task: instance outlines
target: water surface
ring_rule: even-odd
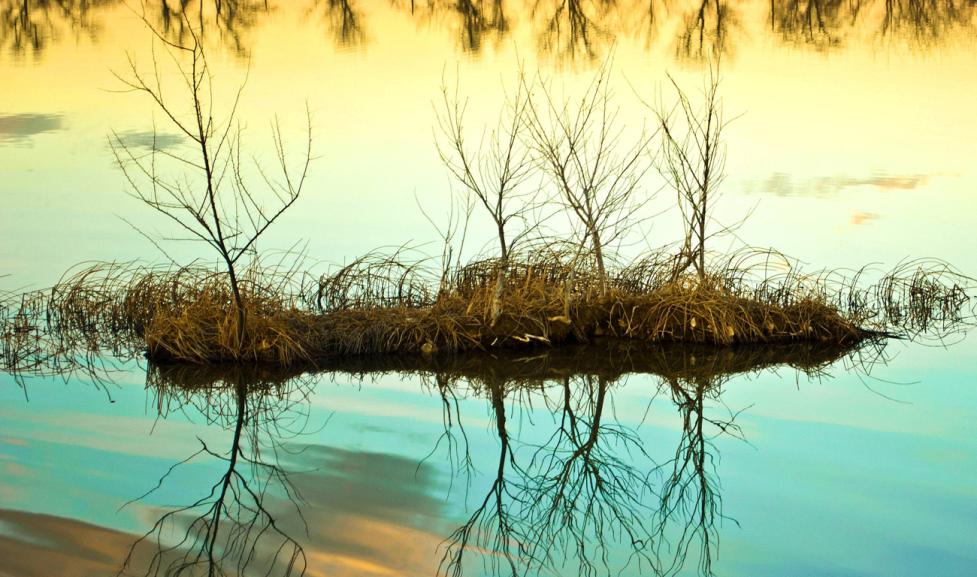
[[[670,371],[599,371],[585,364],[543,365],[548,372],[514,375],[511,367],[537,367],[538,358],[435,367],[369,362],[308,375],[207,374],[154,367],[128,359],[104,382],[79,373],[0,378],[0,573],[19,576],[163,575],[207,538],[153,560],[160,547],[200,533],[216,488],[230,474],[228,507],[218,513],[217,564],[205,553],[189,573],[283,574],[294,552],[303,553],[309,575],[544,574],[962,576],[977,574],[977,351],[972,337],[955,335],[950,347],[891,341],[874,367],[845,356],[811,376],[782,358],[754,364],[756,351],[733,351],[712,371],[710,354],[676,349],[663,354]],[[413,241],[439,255],[438,236],[416,205],[438,217],[448,212],[453,186],[434,149],[434,109],[442,81],[458,82],[474,123],[492,122],[520,67],[542,73],[571,95],[609,55],[622,116],[631,129],[652,121],[646,103],[669,98],[666,72],[694,92],[711,59],[721,58],[723,104],[729,118],[727,176],[714,216],[723,224],[750,218],[716,249],[772,245],[812,267],[891,266],[910,256],[941,256],[967,273],[977,271],[972,239],[977,149],[977,29],[973,2],[563,2],[224,2],[220,14],[191,2],[187,12],[204,25],[211,63],[228,95],[247,77],[241,112],[256,155],[273,155],[267,123],[280,117],[288,137],[300,140],[306,103],[313,112],[316,162],[305,194],[261,248],[283,249],[305,239],[310,260],[342,263],[377,246]],[[158,238],[174,232],[127,194],[106,139],[113,130],[135,149],[155,143],[164,148],[186,145],[147,101],[124,91],[114,73],[126,71],[128,53],[138,64],[152,62],[146,28],[122,2],[0,2],[0,289],[48,286],[82,260],[164,259],[129,223]],[[680,220],[659,178],[649,176],[642,189],[658,195],[621,251],[625,256],[677,240]],[[178,3],[152,4],[149,20],[176,39],[183,33]],[[202,246],[175,242],[166,251],[182,262],[210,257]],[[467,246],[473,254],[493,239],[489,226],[475,219]],[[274,520],[280,532],[247,530],[247,519]],[[255,560],[242,564],[239,552],[254,546]],[[244,459],[229,467],[234,447]]]
[[[890,363],[862,373],[875,348],[832,362],[833,354],[804,351],[743,359],[749,353],[668,348],[643,365],[637,348],[608,364],[585,360],[588,367],[518,354],[502,363],[448,361],[442,366],[376,373],[356,368],[283,380],[266,373],[130,366],[111,384],[31,378],[19,384],[4,376],[2,459],[4,469],[1,546],[8,551],[0,565],[10,575],[45,575],[58,566],[78,575],[114,575],[131,552],[124,574],[164,574],[187,559],[183,552],[151,561],[159,546],[183,541],[193,555],[228,470],[236,474],[222,512],[214,562],[206,556],[188,574],[206,574],[213,566],[229,573],[282,574],[295,547],[312,575],[432,575],[458,570],[467,575],[549,574],[748,575],[970,575],[974,565],[975,459],[972,380],[948,350],[889,347]],[[257,556],[244,564],[230,542],[256,547]],[[240,463],[227,461],[232,446],[240,450]],[[281,532],[260,529],[270,519]],[[148,543],[129,549],[147,531]],[[589,360],[602,351],[581,349]]]

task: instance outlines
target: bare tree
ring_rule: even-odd
[[[555,197],[581,228],[580,247],[592,254],[601,280],[607,281],[607,249],[625,234],[634,223],[632,215],[652,197],[641,194],[640,183],[650,166],[647,150],[653,135],[642,129],[638,135],[624,142],[625,126],[620,120],[609,83],[611,63],[608,59],[601,67],[576,104],[557,98],[550,83],[545,80],[538,81],[541,97],[530,98],[528,110],[528,131],[541,168],[548,176],[555,189]]]
[[[459,97],[457,83],[452,91],[446,83],[442,83],[440,105],[436,110],[438,129],[436,143],[441,160],[455,179],[460,183],[469,203],[481,207],[491,218],[496,231],[499,248],[499,261],[495,273],[495,284],[489,317],[493,326],[501,313],[505,276],[508,269],[510,256],[520,242],[538,227],[540,219],[531,216],[539,190],[531,181],[535,166],[531,150],[527,145],[526,115],[529,104],[529,92],[523,81],[517,82],[515,93],[506,98],[495,129],[484,128],[476,146],[468,146],[465,119],[468,101]]]
[[[669,79],[677,94],[678,102],[667,113],[661,104],[656,110],[662,135],[661,153],[656,163],[657,168],[677,194],[677,201],[684,221],[685,231],[683,243],[674,272],[676,276],[693,266],[701,279],[706,275],[705,263],[706,243],[712,234],[707,232],[708,212],[715,200],[724,177],[725,161],[725,146],[722,140],[722,133],[726,125],[718,92],[720,82],[717,64],[711,67],[701,104],[696,106],[670,75]]]
[[[169,40],[142,17],[154,36],[152,70],[143,73],[130,55],[128,75],[116,75],[130,90],[148,96],[169,123],[190,145],[172,150],[160,144],[160,134],[154,123],[153,138],[148,154],[128,143],[124,137],[114,131],[110,140],[115,156],[131,187],[130,194],[177,225],[186,235],[180,239],[204,242],[217,252],[227,272],[237,318],[239,343],[244,336],[247,305],[240,276],[243,266],[256,252],[256,242],[281,215],[297,201],[303,188],[312,156],[311,115],[306,109],[307,135],[303,159],[297,172],[289,168],[280,127],[276,118],[271,128],[279,173],[276,179],[254,158],[253,166],[247,161],[243,148],[243,125],[236,116],[244,84],[237,89],[229,110],[222,120],[215,115],[215,79],[209,65],[199,32],[184,13],[188,34],[186,42],[180,43]],[[181,82],[177,95],[171,95],[156,47],[161,46]],[[265,190],[260,195],[249,181],[255,174]],[[173,173],[166,172],[165,165],[177,168]],[[271,197],[272,203],[265,203],[263,196]],[[188,104],[190,113],[183,113]]]
[[[523,81],[518,83],[515,93],[507,98],[496,127],[490,130],[484,129],[477,145],[471,148],[466,141],[465,116],[468,100],[459,98],[457,83],[452,91],[443,81],[441,89],[441,102],[436,111],[438,126],[436,143],[441,160],[453,176],[463,187],[465,194],[473,197],[491,218],[497,233],[501,261],[507,262],[509,255],[531,229],[526,222],[526,214],[531,207],[534,194],[538,189],[528,185],[534,166],[530,149],[526,145],[526,126],[525,119],[529,104],[528,91]],[[514,234],[512,224],[521,220],[525,226]]]

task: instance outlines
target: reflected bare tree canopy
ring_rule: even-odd
[[[364,28],[362,12],[353,0],[316,0],[311,12],[314,16],[322,18],[331,32],[337,46],[354,48],[366,42],[366,32]]]
[[[967,0],[771,0],[762,11],[747,2],[720,0],[689,0],[670,6],[660,0],[536,0],[527,4],[497,0],[398,0],[389,5],[366,4],[356,0],[308,0],[304,10],[308,21],[319,23],[340,48],[367,49],[374,38],[367,33],[372,19],[391,9],[417,23],[420,30],[451,33],[460,52],[478,56],[487,47],[511,41],[519,30],[529,31],[539,54],[564,64],[600,62],[615,43],[632,38],[649,46],[660,39],[673,46],[676,59],[695,62],[735,54],[736,44],[749,36],[751,29],[766,30],[780,39],[784,45],[806,45],[820,51],[843,47],[847,41],[895,41],[926,49],[953,38],[972,36],[977,24],[975,4]],[[40,57],[49,46],[82,36],[95,40],[113,24],[110,17],[125,6],[120,0],[1,0],[0,5],[0,50],[14,55]],[[179,44],[187,41],[187,20],[202,31],[221,38],[223,44],[239,56],[248,56],[252,45],[251,33],[263,20],[275,17],[275,4],[265,0],[159,0],[146,3],[146,12],[153,25]]]
[[[722,404],[722,385],[734,376],[789,364],[814,378],[842,359],[866,368],[882,356],[881,342],[850,349],[827,347],[778,348],[756,353],[689,347],[654,349],[611,346],[558,352],[529,357],[485,360],[484,374],[473,361],[440,367],[430,376],[443,400],[447,455],[457,455],[460,443],[463,456],[453,462],[469,463],[466,435],[455,408],[461,389],[488,401],[500,450],[488,492],[477,495],[469,518],[444,541],[440,573],[460,577],[480,559],[491,575],[520,575],[567,570],[580,575],[635,574],[674,575],[696,569],[700,575],[714,575],[713,562],[718,554],[718,532],[723,522],[737,523],[724,515],[717,467],[719,452],[715,440],[724,436],[745,440],[736,422],[737,412]],[[659,386],[648,394],[649,404],[668,398],[682,421],[673,459],[655,460],[639,429],[617,419],[613,396],[632,370],[654,375]],[[540,442],[523,442],[519,424],[531,407],[543,405],[550,415]],[[457,468],[459,475],[472,474],[468,466]]]
[[[92,14],[105,6],[116,4],[119,0],[69,0],[65,1],[47,0],[12,0],[0,3],[0,48],[18,54],[28,54],[39,55],[50,43],[64,40],[66,35],[87,35],[94,38],[98,35],[103,24]]]
[[[324,426],[308,421],[308,401],[321,377],[369,379],[393,371],[404,377],[415,374],[442,404],[444,432],[418,467],[439,466],[450,472],[449,492],[464,490],[469,497],[463,522],[444,534],[439,553],[430,551],[439,575],[466,575],[480,566],[491,575],[517,575],[571,569],[575,575],[602,575],[623,570],[650,575],[675,575],[690,569],[712,576],[721,525],[736,521],[725,515],[718,474],[719,438],[745,439],[736,422],[738,412],[722,403],[723,384],[733,377],[788,366],[817,379],[839,363],[865,370],[884,356],[884,340],[848,347],[798,345],[739,351],[687,346],[651,347],[609,342],[595,346],[478,356],[345,358],[315,373],[288,373],[264,368],[149,365],[146,393],[160,419],[192,415],[229,434],[228,446],[221,447],[199,439],[200,449],[174,464],[135,503],[166,487],[175,471],[201,460],[213,463],[217,477],[188,491],[200,497],[166,508],[121,561],[120,575],[303,575],[309,567],[309,552],[324,546],[309,535],[318,514],[298,487],[311,485],[300,479],[328,463],[304,456],[304,472],[283,464],[295,457],[306,433]],[[651,377],[658,384],[644,393],[648,404],[670,406],[680,422],[671,459],[655,459],[640,426],[620,420],[615,405],[616,392],[633,376]],[[462,403],[484,403],[498,451],[489,470],[479,470],[471,451],[475,430],[462,421]],[[489,480],[484,490],[475,488],[471,479],[482,474]],[[549,416],[532,423],[532,412]]]
[[[704,61],[721,58],[732,50],[730,36],[735,28],[736,20],[736,11],[729,3],[718,0],[703,0],[699,3],[695,3],[685,12],[676,43],[676,55],[679,60]]]
[[[282,375],[269,375],[253,367],[233,367],[217,372],[199,367],[153,367],[147,371],[147,387],[160,417],[189,412],[203,416],[207,423],[231,431],[228,448],[210,446],[199,438],[200,448],[172,467],[160,478],[159,483],[136,500],[146,499],[162,486],[177,467],[202,459],[214,460],[222,472],[211,486],[199,488],[201,496],[194,501],[167,511],[133,544],[119,571],[119,575],[175,576],[180,575],[246,575],[256,571],[268,575],[304,575],[308,563],[303,545],[278,519],[282,512],[269,503],[271,496],[283,497],[293,506],[286,514],[304,523],[301,498],[287,470],[280,465],[283,444],[301,435],[307,426],[307,408],[303,403],[308,393],[308,381],[302,378],[282,379]]]

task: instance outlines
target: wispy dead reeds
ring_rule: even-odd
[[[508,260],[480,260],[450,271],[446,282],[422,262],[374,255],[316,278],[253,268],[244,272],[239,282],[248,320],[242,334],[236,323],[239,317],[226,274],[206,267],[160,268],[121,264],[97,264],[68,275],[52,289],[4,298],[1,334],[4,369],[28,371],[67,365],[103,351],[128,358],[143,353],[157,361],[198,363],[252,363],[288,366],[314,365],[339,356],[390,354],[430,355],[440,353],[568,346],[608,339],[653,343],[690,343],[725,346],[809,342],[847,345],[875,335],[940,340],[972,327],[975,320],[974,281],[939,261],[911,261],[872,278],[871,271],[803,273],[779,254],[754,252],[714,260],[707,273],[673,274],[665,255],[653,255],[611,272],[606,286],[589,259],[576,259],[550,251],[511,256]]]

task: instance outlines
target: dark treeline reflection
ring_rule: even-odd
[[[842,31],[851,21],[855,20],[862,7],[862,0],[772,0],[770,7],[771,27],[786,39],[805,43],[820,47],[830,47],[840,43]]]
[[[105,23],[91,16],[93,12],[100,7],[117,4],[119,0],[1,0],[0,5],[0,49],[18,54],[40,54],[52,42],[63,40],[65,36],[87,35],[93,38],[97,37]]]
[[[363,18],[357,6],[354,4],[355,0],[315,0],[313,11],[319,14],[326,23],[327,29],[332,31],[336,44],[343,47],[355,47],[363,43],[366,37],[362,22]]]
[[[142,15],[159,32],[178,44],[185,45],[188,41],[191,34],[190,28],[220,34],[226,45],[242,56],[249,52],[247,32],[257,24],[259,15],[268,14],[269,8],[268,0],[162,0],[155,2],[143,2],[142,7]]]
[[[829,48],[843,44],[846,34],[871,22],[869,29],[883,38],[900,38],[920,47],[938,42],[945,35],[955,30],[974,30],[976,3],[967,0],[770,0],[770,24],[772,29],[788,41],[807,44],[820,48]]]
[[[167,485],[180,468],[203,459],[218,464],[216,477],[205,485],[183,488],[198,499],[166,509],[121,562],[126,575],[299,575],[324,569],[312,560],[355,554],[365,566],[383,566],[392,559],[374,559],[396,543],[371,551],[343,542],[339,535],[356,534],[359,516],[391,517],[402,506],[421,509],[396,514],[403,518],[437,516],[426,528],[435,533],[418,552],[433,575],[562,573],[594,576],[624,569],[630,574],[671,575],[690,569],[712,576],[718,550],[718,531],[724,518],[717,467],[719,436],[741,436],[734,411],[722,404],[723,384],[735,375],[788,365],[816,378],[841,359],[858,363],[878,358],[881,343],[866,342],[854,349],[812,345],[739,350],[692,347],[647,347],[621,343],[503,355],[423,356],[345,359],[323,369],[334,380],[367,380],[386,372],[418,376],[442,406],[443,431],[423,461],[409,466],[408,485],[429,476],[432,468],[450,471],[449,495],[467,495],[463,518],[443,513],[429,489],[412,495],[402,486],[396,499],[373,495],[359,504],[346,498],[342,478],[367,463],[323,446],[305,443],[309,433],[327,430],[309,420],[309,397],[320,373],[279,374],[261,369],[150,365],[146,383],[157,412],[164,418],[177,412],[203,418],[229,435],[225,447],[206,443],[174,465],[140,501]],[[653,448],[641,424],[618,419],[614,396],[635,373],[651,378],[642,402],[661,404],[678,415],[679,432],[659,434]],[[492,425],[487,430],[466,424],[461,404],[484,403]],[[496,454],[472,454],[476,433],[496,438]],[[656,458],[663,445],[674,448],[669,458]]]
[[[0,50],[9,51],[17,55],[31,54],[40,57],[49,44],[84,35],[96,41],[103,32],[114,24],[109,18],[109,9],[123,9],[128,4],[122,0],[0,0]],[[257,24],[259,15],[269,13],[269,0],[157,0],[144,2],[129,2],[128,5],[152,24],[154,28],[174,42],[184,43],[190,32],[189,25],[205,33],[219,34],[226,46],[243,55],[248,52],[247,32]]]
[[[508,16],[509,4],[500,0],[398,0],[393,3],[398,9],[408,13],[420,22],[436,27],[443,26],[450,28],[457,39],[459,48],[465,52],[478,54],[487,43],[502,40],[510,30],[510,24]],[[516,6],[512,6],[511,10],[521,10]]]
[[[367,33],[371,19],[381,11],[394,10],[417,22],[421,30],[446,31],[457,38],[458,50],[472,55],[505,41],[520,27],[530,31],[540,54],[560,62],[590,62],[603,58],[615,41],[633,37],[649,47],[659,41],[673,47],[677,59],[696,61],[732,53],[737,42],[749,36],[748,29],[764,28],[789,44],[805,44],[821,50],[844,45],[847,37],[897,39],[922,48],[937,43],[957,31],[973,32],[977,24],[977,4],[970,0],[773,0],[684,0],[676,5],[659,0],[534,0],[528,3],[497,0],[394,0],[388,4],[359,0],[303,0],[299,7],[309,17],[304,19],[322,26],[339,47],[358,48],[383,39]],[[96,39],[110,25],[105,8],[122,8],[122,0],[0,0],[0,49],[17,54],[41,55],[48,44],[83,35]],[[220,37],[231,50],[243,56],[250,52],[249,32],[264,18],[272,18],[282,7],[269,0],[154,0],[140,4],[146,18],[158,30],[182,43],[191,24]],[[745,21],[747,14],[757,22]]]

